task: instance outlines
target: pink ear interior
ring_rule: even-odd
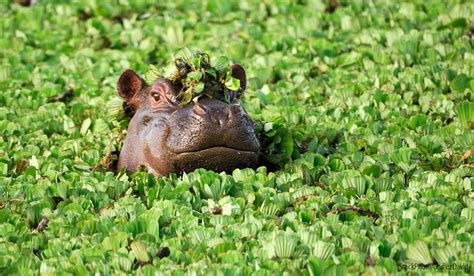
[[[122,73],[118,81],[117,88],[117,89],[119,96],[120,96],[126,100],[130,100],[136,93],[142,89],[143,85],[143,80],[132,70],[128,69]]]

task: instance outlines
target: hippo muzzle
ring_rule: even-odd
[[[253,167],[257,166],[260,152],[260,145],[255,134],[254,124],[240,104],[240,95],[228,103],[220,99],[205,98],[193,103],[182,106],[177,100],[178,89],[167,79],[160,79],[149,85],[131,70],[126,70],[120,78],[118,85],[118,94],[124,98],[127,105],[136,110],[130,122],[127,134],[119,157],[118,170],[136,171],[140,166],[145,166],[148,170],[156,175],[167,175],[171,173],[189,172],[199,168],[204,168],[209,170],[230,172],[236,168]],[[242,87],[242,93],[245,88],[245,75],[240,75]],[[240,66],[239,72],[244,72]]]

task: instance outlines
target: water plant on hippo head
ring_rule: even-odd
[[[230,66],[226,58],[211,59],[208,54],[198,51],[193,53],[189,51],[183,56],[179,56],[174,62],[175,69],[163,74],[154,74],[154,80],[149,83],[133,71],[129,69],[123,72],[118,81],[117,88],[118,93],[123,99],[126,106],[135,111],[129,124],[128,131],[119,157],[118,170],[125,169],[132,172],[143,166],[156,175],[166,175],[173,172],[179,173],[192,171],[197,168],[204,168],[217,171],[231,171],[236,168],[257,166],[260,149],[260,144],[256,137],[254,124],[240,104],[240,99],[246,88],[246,77],[244,68],[237,64]],[[146,77],[150,81],[150,73]]]
[[[187,48],[183,48],[175,57],[173,62],[161,70],[153,65],[150,65],[150,69],[145,76],[146,81],[151,82],[162,77],[166,78],[176,84],[180,91],[178,97],[181,104],[187,104],[192,101],[197,102],[200,97],[217,98],[229,102],[240,97],[246,87],[245,70],[239,65],[231,65],[229,60],[226,56],[211,57],[206,53],[199,50],[192,51]]]

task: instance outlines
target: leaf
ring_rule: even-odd
[[[162,70],[154,65],[150,64],[149,67],[148,71],[145,73],[144,78],[147,83],[152,83],[163,75],[163,74]]]
[[[205,69],[205,74],[212,76],[213,78],[217,78],[217,74],[215,69],[213,68],[207,68],[209,69]]]
[[[329,258],[333,256],[335,252],[335,248],[334,245],[327,243],[323,241],[317,241],[317,242],[313,244],[313,246],[312,255],[320,259],[322,259],[324,260]]]
[[[455,259],[456,255],[457,255],[457,251],[454,246],[449,245],[445,245],[447,246],[437,248],[433,250],[433,256],[435,259],[437,264],[449,264],[451,259]]]
[[[91,120],[90,118],[86,118],[83,122],[80,129],[80,132],[82,136],[85,136],[91,124]]]
[[[469,87],[469,81],[470,81],[469,77],[465,74],[458,74],[451,82],[451,83],[450,87],[453,91],[461,93]]]
[[[219,56],[212,60],[211,59],[211,64],[217,71],[222,72],[228,69],[230,65],[228,58],[224,56]]]
[[[193,87],[191,87],[186,90],[180,93],[178,97],[182,103],[183,105],[187,104],[192,101],[193,95]]]
[[[11,77],[11,70],[9,66],[4,64],[5,65],[0,66],[0,81],[6,81],[10,79]]]
[[[102,133],[107,132],[109,131],[109,127],[108,123],[104,120],[100,118],[94,122],[93,131],[95,133]]]
[[[225,87],[230,90],[235,91],[239,89],[240,89],[240,80],[233,78],[230,79],[230,80],[225,83]]]
[[[203,92],[204,91],[204,87],[205,87],[204,83],[201,82],[199,83],[194,87],[193,92],[198,94]]]
[[[468,24],[466,18],[461,17],[455,19],[449,23],[445,25],[439,26],[437,29],[438,31],[443,30],[449,28],[467,28]]]
[[[39,3],[23,8],[14,1],[3,1],[0,44],[0,275],[72,274],[143,275],[163,274],[218,275],[384,275],[436,273],[467,274],[472,248],[474,132],[472,105],[474,94],[471,1],[332,1],[341,4],[331,15],[322,13],[329,0],[295,1],[159,1],[75,1],[73,5],[61,4],[68,1],[22,1]],[[202,146],[240,146],[240,123],[251,132],[253,119],[261,147],[258,168],[247,168],[250,162],[192,152],[203,163],[219,160],[242,165],[237,171],[217,173],[206,170],[157,177],[147,173],[114,172],[126,134],[142,129],[150,145],[168,137],[151,124],[127,128],[129,121],[115,87],[122,71],[129,68],[140,72],[149,86],[159,77],[171,78],[186,104],[206,104],[207,98],[224,101],[208,110],[226,106],[225,99],[237,95],[228,88],[239,89],[230,72],[232,59],[246,65],[248,91],[241,103],[246,112],[240,121],[231,116],[225,125],[180,116],[168,116],[171,143],[201,141]],[[193,130],[196,124],[209,129],[210,134],[189,135],[175,132],[177,125]],[[184,44],[224,56],[219,71],[214,67],[216,59],[192,48],[178,52]],[[142,105],[135,113],[161,117],[160,111],[148,108],[148,102],[137,98]],[[413,248],[417,241],[424,241],[431,257],[424,261]],[[133,251],[132,241],[144,245],[143,256]],[[376,210],[380,217],[374,221],[366,210]],[[151,147],[152,157],[164,151]],[[104,164],[102,170],[91,170],[95,165]]]
[[[267,132],[268,132],[273,129],[273,123],[268,122],[264,124],[264,131]]]
[[[322,272],[324,268],[324,262],[320,259],[312,257],[308,258],[308,265],[307,265],[309,273],[311,276],[322,275]]]
[[[351,187],[356,189],[358,195],[362,195],[365,194],[366,188],[366,181],[365,177],[361,176],[347,176],[349,177],[345,177],[342,181],[343,185],[343,187],[347,188],[351,188]]]
[[[457,18],[452,21],[447,25],[454,28],[466,28],[467,26],[467,22],[466,18],[460,17],[462,18]]]
[[[294,143],[293,138],[289,132],[285,132],[281,137],[281,147],[282,153],[286,155],[289,159],[292,156],[294,148]]]
[[[383,240],[378,247],[378,250],[381,256],[384,257],[389,257],[391,252],[392,252],[393,247],[387,240]]]
[[[138,261],[142,263],[146,263],[149,262],[149,257],[146,246],[140,241],[135,241],[131,243],[131,249],[135,256]]]
[[[406,172],[408,171],[410,167],[409,166],[411,162],[411,158],[412,150],[409,148],[400,148],[395,151],[391,154],[391,158],[396,165]]]
[[[148,276],[156,275],[158,272],[158,271],[154,266],[150,265],[144,265],[146,266],[141,266],[137,271],[137,275],[141,275]]]
[[[368,175],[372,176],[377,177],[381,174],[382,170],[380,166],[378,165],[372,165],[365,168],[364,167],[363,173],[364,175]]]
[[[411,244],[408,245],[407,251],[406,253],[407,257],[411,262],[421,264],[427,265],[433,263],[428,247],[426,243],[422,241],[416,241],[415,243]]]
[[[117,97],[113,97],[111,100],[106,103],[107,119],[107,120],[111,121],[114,120],[118,120],[124,116],[123,100],[121,98]],[[82,133],[82,127],[81,129],[81,135]]]
[[[187,76],[192,79],[197,81],[201,80],[202,76],[202,73],[198,71],[192,71],[194,72],[190,72]],[[203,82],[202,85],[204,85]]]
[[[464,103],[460,103],[457,107],[457,112],[459,119],[461,122],[461,126],[465,129],[473,129],[474,127],[474,102],[462,102]]]
[[[67,133],[72,134],[75,130],[75,125],[74,121],[67,117],[65,117],[63,123],[63,128]]]
[[[341,264],[336,264],[327,268],[323,271],[322,275],[327,276],[332,276],[345,275],[349,275],[348,270],[345,265]]]
[[[179,52],[177,56],[180,57],[178,56],[182,57],[185,62],[187,62],[191,63],[193,59],[194,55],[195,57],[195,52],[194,52],[190,49],[186,47],[183,47],[180,52]]]
[[[195,57],[191,59],[191,64],[194,69],[200,69],[201,65],[201,59],[197,57]],[[197,72],[195,71],[195,73],[199,73]],[[200,78],[196,80],[198,80],[201,78],[199,77]]]
[[[166,32],[163,36],[163,38],[169,46],[170,45],[176,45],[178,46],[183,45],[184,41],[184,37],[183,28],[179,26],[175,26],[177,27],[169,27]]]
[[[374,189],[376,193],[380,193],[386,191],[390,191],[392,186],[392,182],[391,179],[387,178],[379,178],[374,181]]]
[[[297,240],[293,238],[284,235],[280,235],[275,239],[274,243],[275,253],[277,257],[282,258],[291,258],[295,252],[297,244]]]
[[[156,238],[160,237],[159,236],[160,231],[159,220],[161,216],[161,211],[160,211],[156,209],[151,209],[146,212],[139,217],[142,218],[145,225],[144,229],[146,233],[147,233]]]
[[[2,176],[6,176],[8,173],[8,164],[1,162],[0,163],[0,175]]]
[[[260,208],[260,211],[264,214],[268,216],[275,216],[280,210],[279,206],[270,202],[265,201]]]

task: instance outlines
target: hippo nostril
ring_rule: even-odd
[[[209,113],[208,112],[206,109],[204,109],[206,108],[198,104],[197,104],[193,107],[193,111],[196,115],[203,116]]]

